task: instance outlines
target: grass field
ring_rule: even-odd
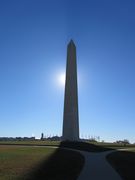
[[[59,146],[60,142],[61,141],[45,141],[39,140],[25,141],[26,140],[19,141],[15,140],[17,141],[0,141],[0,145],[11,145],[9,144],[14,145],[42,145],[40,146],[44,145],[55,146]]]
[[[37,179],[56,180],[73,180],[77,178],[82,168],[84,163],[84,159],[82,155],[79,153],[67,150],[63,150],[58,148],[56,149],[52,148],[38,147],[33,147],[5,145],[0,145],[0,180],[12,180],[16,179],[31,180]]]
[[[122,179],[127,180],[135,180],[135,148],[131,148],[123,151],[119,151],[112,153],[107,156],[107,159],[114,169],[119,173],[122,178]]]
[[[81,145],[79,142],[79,146],[76,148],[78,149],[80,145],[80,149],[81,147],[83,151],[83,146],[85,151],[86,150],[91,151],[91,147],[90,145],[87,149],[85,145],[84,147],[84,144],[87,145],[85,144],[89,145],[89,144],[94,146],[100,149],[100,148],[104,148],[102,150],[106,148],[113,149],[117,149],[126,148],[135,147],[135,144],[131,144],[127,145],[123,144],[112,143],[104,142],[98,142],[91,143],[88,141],[86,141],[82,143],[81,141]],[[44,141],[40,140],[24,141],[26,140],[19,141],[15,140],[17,141],[0,141],[0,145],[29,145],[33,146],[31,145],[47,146],[60,146],[61,144],[61,142],[59,141]],[[75,146],[74,147],[75,149]],[[93,152],[93,149],[92,150]]]
[[[131,148],[126,151],[121,151],[115,152],[107,156],[107,159],[116,170],[120,174],[123,179],[135,179],[134,171],[135,171],[135,145],[122,145],[110,143],[98,143],[80,142],[74,143],[70,142],[48,141],[41,141],[10,141],[0,142],[0,180],[12,180],[16,179],[21,180],[34,180],[38,179],[43,180],[41,179],[50,180],[76,180],[84,164],[84,157],[80,154],[76,152],[70,150],[64,150],[59,147],[63,147],[75,149],[92,152],[101,152],[110,150],[114,149]],[[53,148],[53,146],[57,146],[58,148]]]

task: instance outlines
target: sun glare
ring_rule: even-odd
[[[62,73],[58,75],[58,81],[61,86],[64,86],[65,84],[65,73]]]

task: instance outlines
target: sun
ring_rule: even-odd
[[[65,84],[65,80],[66,78],[65,73],[60,73],[58,76],[58,81],[59,85],[64,86]]]

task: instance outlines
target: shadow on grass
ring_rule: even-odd
[[[39,164],[32,169],[31,171],[19,178],[17,179],[22,180],[76,180],[78,177],[83,167],[84,163],[84,158],[80,153],[70,150],[59,148],[56,149],[56,150],[47,160],[45,159]],[[60,146],[58,147],[61,147],[61,143]]]
[[[116,151],[118,152],[114,152],[110,154],[106,157],[108,161],[112,166],[120,175],[123,178],[121,179],[128,180],[135,180],[135,152],[129,151]]]
[[[94,152],[101,152],[109,150],[113,150],[111,148],[107,148],[102,146],[98,146],[93,144],[82,142],[72,142],[64,141],[66,142],[61,142],[59,146],[51,157],[47,160],[46,159],[44,160],[30,171],[30,172],[24,175],[23,177],[17,179],[32,180],[76,180],[78,177],[84,165],[84,157],[78,152],[72,151],[71,149],[81,150],[85,151]],[[70,150],[67,149],[70,148]]]
[[[101,152],[106,151],[113,150],[115,149],[107,147],[100,145],[96,145],[91,143],[83,142],[71,142],[65,141],[60,143],[62,144],[59,146],[63,147],[70,148],[83,151],[94,152]]]

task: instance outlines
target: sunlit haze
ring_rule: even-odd
[[[61,73],[57,75],[59,76],[58,77],[57,80],[59,85],[61,86],[65,86],[65,73]]]

